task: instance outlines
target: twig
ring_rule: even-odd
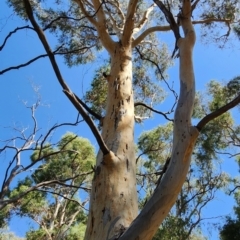
[[[172,54],[172,58],[174,57],[176,52],[178,49],[177,43],[179,39],[181,37],[178,24],[176,22],[169,8],[168,10],[165,5],[159,0],[153,0],[158,6],[165,16],[166,19],[169,24],[171,29],[173,32],[175,36],[176,41],[175,44],[175,48]]]
[[[170,162],[171,158],[169,157],[168,157],[161,172],[161,174],[157,182],[155,190],[156,188],[157,190],[157,188],[160,183],[164,173],[166,172]]]
[[[155,65],[157,69],[160,74],[163,81],[164,81],[168,88],[173,94],[176,100],[172,107],[171,113],[172,112],[177,102],[178,98],[178,96],[176,92],[170,87],[168,83],[164,77],[160,67],[159,66],[156,62],[150,59],[145,57],[141,52],[138,47],[135,47],[135,48],[140,56],[141,59],[147,61],[148,61],[154,65]]]
[[[28,26],[18,27],[14,29],[14,30],[9,32],[7,36],[5,38],[2,45],[0,47],[0,51],[3,49],[7,41],[11,36],[13,34],[20,30],[24,29],[28,29],[35,30],[33,28],[27,25]]]
[[[165,117],[165,119],[166,119],[173,122],[173,119],[168,118],[166,114],[167,113],[164,113],[160,111],[156,110],[149,106],[143,103],[139,102],[138,102],[134,104],[135,108],[137,106],[142,106],[149,109],[150,110],[161,115]]]

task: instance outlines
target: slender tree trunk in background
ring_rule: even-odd
[[[136,217],[138,212],[138,205],[136,187],[135,158],[134,135],[134,106],[132,86],[132,63],[131,56],[132,52],[131,45],[123,46],[120,42],[115,44],[115,49],[111,55],[111,72],[108,78],[108,92],[106,114],[105,118],[103,119],[102,134],[104,140],[111,151],[110,154],[103,156],[102,152],[98,153],[95,175],[93,181],[90,206],[87,229],[85,237],[86,240],[95,239],[109,239],[114,236],[117,237],[127,228]]]

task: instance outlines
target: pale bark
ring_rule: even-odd
[[[195,32],[191,20],[191,2],[185,0],[183,3],[183,7],[181,19],[180,18],[185,37],[179,39],[177,43],[179,48],[180,58],[180,95],[174,118],[173,146],[171,159],[167,170],[162,180],[156,189],[153,195],[147,203],[142,211],[129,228],[120,238],[122,240],[136,239],[141,240],[151,240],[159,226],[167,215],[175,202],[185,180],[189,168],[191,156],[195,143],[199,133],[196,127],[191,126],[191,118],[195,95],[195,83],[192,57],[192,53],[195,41]]]
[[[137,215],[138,208],[137,203],[135,164],[134,130],[134,107],[132,85],[132,62],[131,58],[132,52],[131,45],[123,47],[121,43],[117,43],[115,50],[111,56],[111,71],[108,83],[108,99],[106,111],[106,115],[103,121],[103,128],[102,135],[105,142],[111,151],[110,154],[104,155],[100,151],[98,155],[95,175],[93,181],[87,229],[85,238],[86,240],[97,239],[109,239],[113,237],[118,237],[131,223]]]
[[[134,140],[134,105],[132,85],[132,37],[134,26],[134,16],[137,0],[130,0],[129,3],[122,35],[118,42],[114,42],[114,49],[108,47],[108,51],[111,57],[111,68],[110,75],[107,80],[108,82],[108,92],[107,99],[106,114],[102,122],[102,137],[111,153],[105,154],[99,151],[97,159],[94,178],[92,184],[92,189],[90,199],[90,207],[87,228],[85,236],[86,240],[106,239],[117,238],[125,231],[136,217],[138,212],[138,204],[136,186],[136,162]]]

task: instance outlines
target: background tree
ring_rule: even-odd
[[[13,233],[8,231],[0,230],[0,236],[1,240],[10,240],[8,239],[17,240],[24,240],[24,238],[20,238],[14,235],[16,234]]]
[[[5,170],[2,183],[0,194],[0,203],[1,219],[0,217],[1,228],[5,223],[5,219],[9,218],[9,212],[8,205],[16,202],[30,192],[45,185],[53,183],[50,181],[42,181],[35,185],[27,188],[23,191],[17,195],[10,199],[9,197],[12,183],[20,175],[27,172],[32,170],[32,168],[38,165],[44,158],[58,154],[61,150],[53,152],[49,152],[45,150],[51,149],[51,144],[47,145],[47,141],[51,139],[54,132],[65,126],[76,126],[82,121],[77,117],[76,121],[72,123],[68,123],[56,124],[49,129],[45,134],[38,134],[40,129],[35,115],[37,109],[40,107],[41,99],[38,91],[37,94],[37,100],[34,104],[30,106],[25,106],[30,110],[31,114],[32,122],[32,127],[21,127],[15,126],[11,128],[14,132],[14,137],[6,140],[2,140],[0,153],[3,157],[7,151],[8,155],[9,163]],[[36,150],[39,154],[35,156],[35,160],[31,162],[23,160],[21,157],[25,154]],[[72,138],[65,144],[69,144],[71,140],[75,140]],[[54,145],[59,143],[51,143]]]
[[[234,217],[230,216],[225,217],[225,222],[223,226],[221,226],[219,230],[221,240],[232,239],[238,239],[240,236],[240,230],[239,232],[240,226],[240,201],[239,182],[239,177],[234,179],[233,180],[235,188],[230,191],[231,195],[234,191],[234,197],[236,202],[236,206],[234,208],[234,212],[235,216]],[[237,158],[238,164],[240,163],[239,152],[239,142],[240,144],[239,137],[239,128],[237,128],[237,129],[231,137],[232,140],[234,145],[238,147],[238,151],[236,154],[232,155]],[[230,132],[233,133],[233,131]]]
[[[32,162],[36,161],[41,154],[43,163],[32,173],[31,177],[26,177],[23,181],[19,182],[17,187],[10,192],[10,199],[15,197],[31,187],[43,182],[53,182],[26,195],[17,202],[11,210],[16,214],[22,216],[26,216],[34,220],[39,226],[39,230],[27,232],[27,239],[79,239],[83,238],[83,232],[86,221],[86,216],[84,210],[84,206],[88,200],[83,198],[84,203],[78,198],[80,189],[89,191],[89,183],[90,177],[89,175],[92,171],[92,166],[95,156],[94,149],[88,140],[78,137],[70,132],[62,137],[62,138],[54,149],[51,145],[47,145],[43,151],[36,150],[31,157]],[[78,224],[79,231],[74,230]]]
[[[65,5],[60,1],[53,6],[42,5],[37,1],[8,1],[18,15],[30,21],[32,26],[25,26],[24,29],[30,29],[36,32],[47,54],[37,57],[24,64],[4,69],[0,72],[2,74],[14,69],[18,69],[29,64],[42,57],[48,56],[57,78],[62,87],[64,92],[88,124],[94,135],[100,148],[97,158],[90,200],[90,207],[85,238],[90,239],[136,239],[151,239],[175,202],[187,175],[194,146],[198,136],[207,124],[238,104],[240,100],[240,94],[232,95],[228,101],[220,105],[205,116],[194,127],[191,122],[192,112],[195,99],[195,82],[192,57],[192,53],[196,38],[193,24],[203,24],[204,29],[208,32],[215,29],[214,23],[227,25],[227,32],[223,37],[217,36],[220,40],[226,40],[230,35],[231,27],[235,27],[239,21],[238,16],[237,1],[221,1],[217,3],[210,1],[201,2],[197,0],[193,2],[187,0],[173,2],[163,1],[155,1],[161,12],[151,3],[133,0],[117,2],[113,1],[101,2],[94,0],[90,2],[81,0]],[[155,88],[150,88],[158,83],[154,79],[164,79],[164,72],[170,63],[166,48],[157,43],[158,36],[155,32],[169,30],[174,33],[176,44],[172,56],[178,56],[180,61],[180,93],[178,97],[175,91],[168,86],[170,91],[174,94],[175,100],[173,107],[178,103],[175,109],[172,146],[169,163],[163,177],[161,175],[152,195],[138,215],[136,183],[136,161],[133,135],[135,114],[134,109],[139,105],[153,111],[152,106],[148,107],[146,103],[154,104],[155,94],[151,94]],[[55,55],[65,55],[65,60],[69,66],[93,60],[94,54],[103,47],[110,57],[109,72],[102,73],[107,82],[107,93],[104,111],[93,112],[69,87],[64,80],[55,59]],[[48,31],[56,34],[58,42],[56,49],[52,51],[44,33]],[[102,133],[100,134],[87,112],[100,121]],[[135,103],[133,92],[134,90],[144,103]],[[150,74],[151,67],[156,67],[156,77]],[[138,81],[135,76],[139,76],[144,81]],[[11,35],[5,38],[3,47]],[[57,4],[63,4],[60,11]],[[97,114],[101,112],[104,116]],[[212,34],[213,38],[218,38]],[[161,114],[166,117],[166,113]],[[172,112],[173,108],[168,111]]]

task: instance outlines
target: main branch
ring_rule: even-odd
[[[34,17],[31,5],[29,1],[30,0],[24,0],[25,9],[29,19],[38,35],[39,38],[48,55],[54,71],[58,80],[62,87],[64,92],[72,103],[82,116],[92,131],[104,155],[108,154],[110,152],[100,134],[93,122],[93,121],[86,112],[83,107],[75,97],[75,96],[65,82],[62,76],[54,56],[53,52],[52,52],[47,40],[43,31],[39,26]]]

